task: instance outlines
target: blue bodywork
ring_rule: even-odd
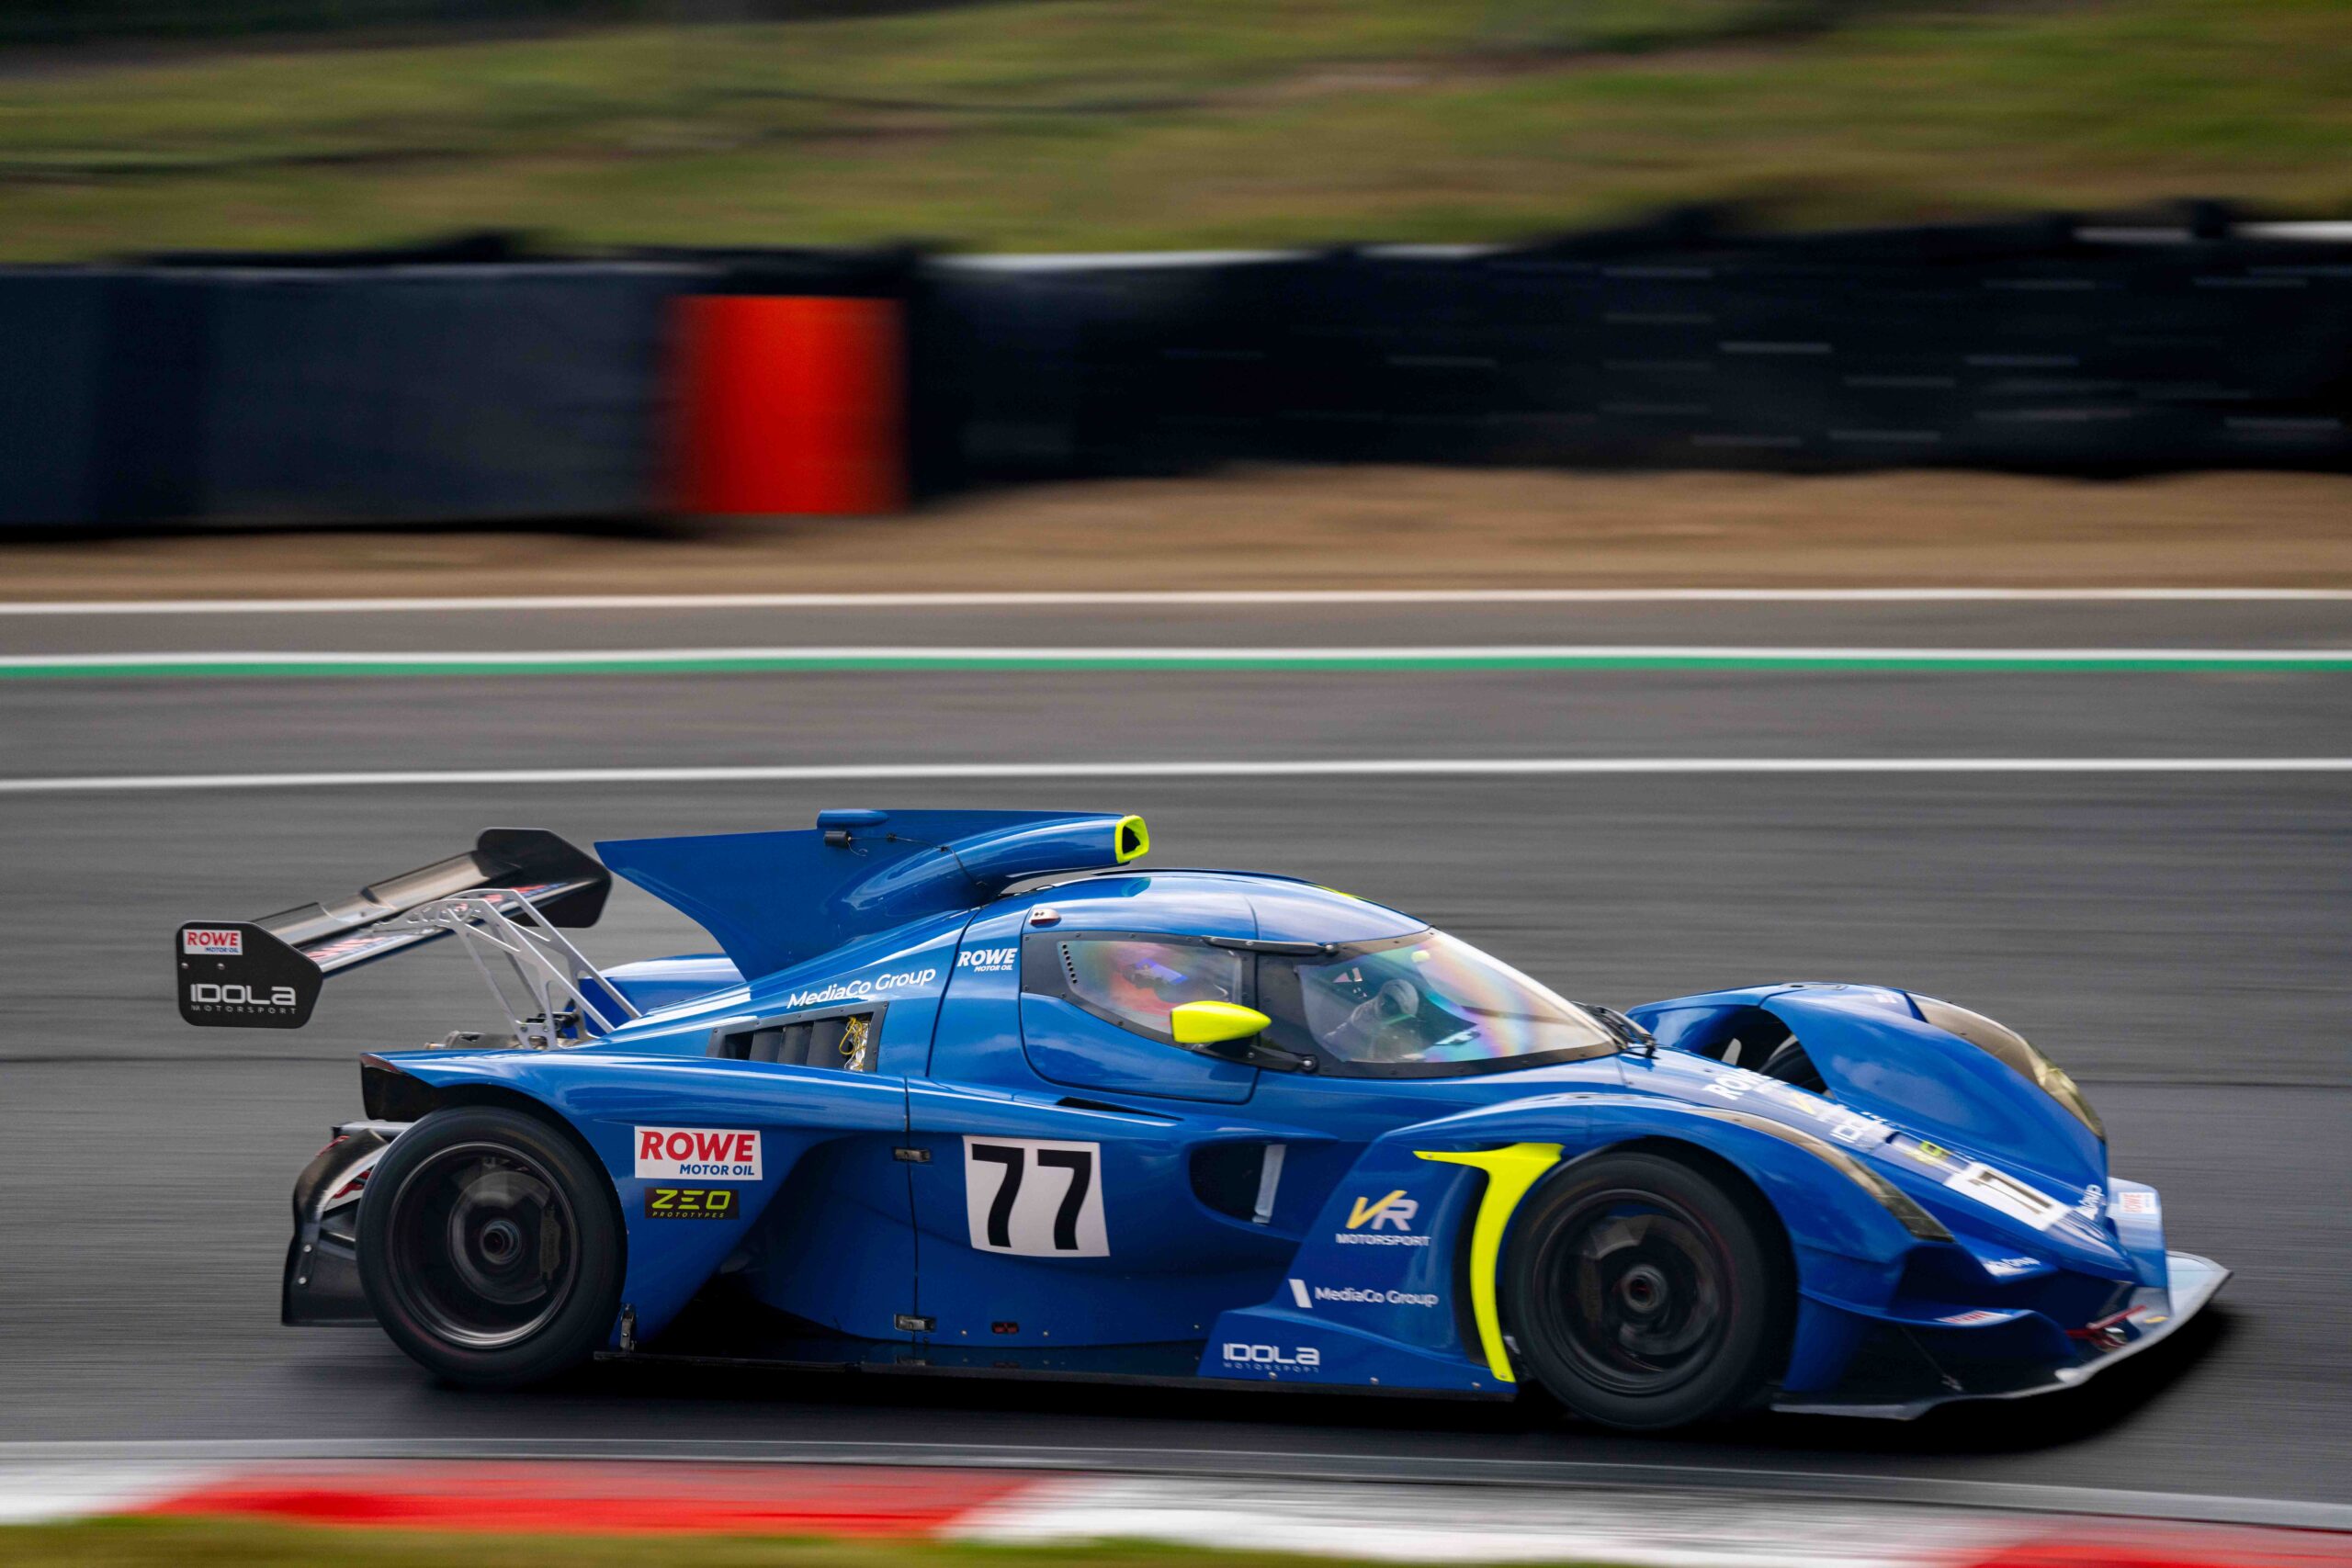
[[[1341,1077],[1188,1050],[1125,1029],[1023,979],[1055,939],[1089,932],[1217,939],[1246,952],[1408,936],[1427,929],[1414,917],[1302,881],[1255,873],[1132,869],[1146,842],[1139,820],[1103,815],[865,811],[826,814],[815,830],[600,843],[604,863],[699,920],[725,953],[624,964],[602,977],[642,1015],[576,1047],[403,1052],[368,1058],[369,1113],[395,1122],[469,1100],[517,1103],[560,1121],[610,1173],[628,1252],[611,1352],[719,1354],[689,1305],[716,1293],[767,1310],[797,1359],[1159,1376],[1498,1396],[1517,1389],[1492,1280],[1478,1280],[1470,1235],[1495,1186],[1484,1168],[1442,1157],[1518,1148],[1556,1167],[1637,1143],[1750,1182],[1777,1214],[1801,1293],[1781,1405],[1904,1416],[1951,1397],[2010,1395],[2070,1383],[2177,1327],[2226,1277],[2205,1260],[2165,1251],[2154,1192],[2110,1175],[2101,1135],[2023,1072],[1932,1022],[1902,989],[1783,983],[1635,1007],[1625,1049],[1589,1059],[1454,1076]],[[1815,1093],[1729,1062],[1762,1022],[1802,1042],[1825,1086]],[[853,1021],[837,1065],[757,1059],[763,1032]],[[647,1206],[678,1183],[725,1183],[736,1199],[722,1223],[660,1224]],[[1007,1163],[1033,1178],[1029,1198],[1006,1198]]]

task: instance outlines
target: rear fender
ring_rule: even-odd
[[[281,1323],[289,1325],[372,1325],[376,1321],[360,1282],[357,1267],[356,1219],[369,1175],[407,1124],[372,1121],[341,1124],[297,1179],[292,1195],[294,1230],[282,1278]]]
[[[473,1098],[517,1096],[554,1115],[580,1139],[609,1174],[628,1240],[622,1299],[639,1337],[650,1337],[669,1323],[753,1229],[812,1148],[861,1136],[895,1141],[906,1132],[907,1113],[903,1081],[866,1074],[720,1059],[598,1052],[406,1053],[365,1058],[370,1107],[397,1104],[409,1112]],[[729,1218],[685,1224],[659,1222],[650,1205],[677,1202],[658,1194],[681,1189],[725,1193]],[[704,1134],[672,1146],[689,1155],[681,1165],[664,1149],[640,1163],[641,1140],[657,1130]],[[718,1140],[725,1133],[753,1134],[751,1144]]]
[[[724,954],[695,954],[636,961],[603,970],[605,982],[644,1015],[741,986],[745,978]]]

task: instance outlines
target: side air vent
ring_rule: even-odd
[[[804,1014],[763,1021],[715,1032],[707,1055],[727,1059],[854,1071],[874,1071],[882,1009]]]
[[[1108,1102],[1078,1097],[1065,1096],[1056,1103],[1065,1108],[1121,1115],[1150,1122],[1172,1124],[1181,1119],[1166,1114]]]
[[[1271,1223],[1286,1147],[1282,1144],[1238,1143],[1204,1146],[1195,1150],[1191,1164],[1191,1180],[1196,1197],[1208,1208],[1238,1219],[1261,1224]]]

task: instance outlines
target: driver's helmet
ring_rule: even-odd
[[[1170,950],[1154,945],[1138,943],[1120,951],[1108,978],[1114,1000],[1139,1012],[1168,1011],[1183,1001],[1196,999],[1202,987],[1199,979],[1165,961]]]

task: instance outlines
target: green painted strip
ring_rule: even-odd
[[[1296,655],[1023,654],[1012,656],[832,653],[684,656],[628,654],[550,659],[524,653],[443,659],[240,656],[0,659],[0,680],[353,677],[463,677],[810,672],[1066,671],[1394,672],[1505,671],[1732,671],[2018,673],[2270,673],[2352,671],[2352,651],[2309,654],[2032,654],[1967,656],[1928,653],[1741,654],[1578,654],[1549,651],[1529,654],[1319,654],[1308,649]]]

